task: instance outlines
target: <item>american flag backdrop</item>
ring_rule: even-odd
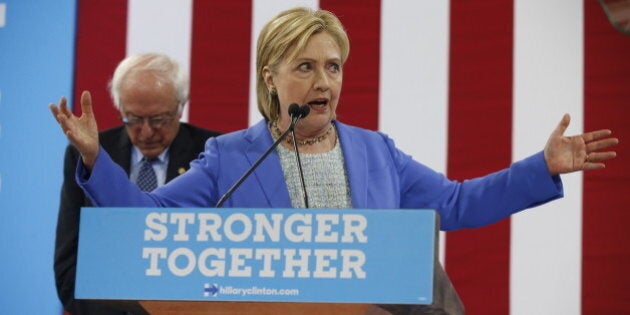
[[[604,171],[564,175],[565,199],[518,214],[485,228],[441,234],[441,259],[469,314],[630,314],[630,151],[624,143],[630,140],[630,38],[613,29],[597,0],[452,0],[448,1],[396,0],[231,0],[79,0],[78,7],[75,83],[74,99],[79,99],[81,90],[91,90],[100,130],[120,124],[107,93],[107,83],[118,61],[130,53],[159,52],[171,55],[187,68],[191,78],[191,98],[184,118],[193,124],[226,132],[242,129],[259,120],[254,93],[255,39],[263,24],[280,11],[297,5],[327,9],[337,14],[346,27],[351,41],[350,57],[344,68],[344,84],[338,114],[339,121],[388,133],[402,149],[421,162],[458,180],[479,176],[508,166],[510,162],[540,151],[564,112],[573,116],[568,134],[610,127],[621,142],[616,149],[619,157],[609,163]]]

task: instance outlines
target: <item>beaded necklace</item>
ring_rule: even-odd
[[[332,132],[333,128],[333,124],[331,124],[330,128],[323,134],[313,138],[309,139],[302,140],[298,140],[297,144],[302,146],[305,145],[312,145],[316,143],[324,141]],[[276,139],[280,137],[282,133],[278,127],[276,121],[269,123],[269,127],[273,134]],[[292,137],[285,137],[287,144],[293,144]]]

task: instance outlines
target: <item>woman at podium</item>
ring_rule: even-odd
[[[256,89],[259,112],[265,117],[252,127],[208,140],[204,151],[185,174],[149,193],[140,191],[127,177],[124,172],[99,145],[97,128],[89,92],[84,92],[81,98],[82,116],[75,116],[69,109],[65,98],[50,106],[53,115],[70,141],[82,154],[77,170],[77,180],[95,206],[124,207],[215,207],[220,199],[223,207],[258,208],[362,208],[415,208],[434,209],[440,214],[442,230],[450,230],[488,225],[519,211],[545,203],[564,196],[560,174],[605,168],[604,162],[615,157],[615,151],[605,151],[619,141],[607,130],[597,130],[573,136],[563,135],[571,120],[568,115],[563,116],[542,150],[495,173],[461,182],[451,180],[417,161],[396,147],[395,142],[385,134],[348,125],[337,119],[336,110],[339,106],[351,106],[361,112],[361,104],[340,104],[345,63],[349,56],[350,44],[343,25],[331,11],[295,8],[280,13],[268,22],[261,31],[257,45],[256,68]],[[275,142],[279,143],[264,160],[257,161]],[[282,138],[293,125],[295,137]],[[240,184],[227,196],[223,196],[236,183]],[[292,104],[303,105],[296,109]]]

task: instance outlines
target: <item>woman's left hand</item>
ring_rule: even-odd
[[[603,161],[616,158],[616,151],[610,151],[600,152],[600,150],[614,146],[619,142],[617,138],[611,137],[611,130],[604,129],[585,133],[573,136],[565,136],[563,135],[570,122],[570,116],[566,113],[560,122],[549,138],[544,150],[544,156],[549,172],[553,175],[585,170],[593,170],[605,168]]]

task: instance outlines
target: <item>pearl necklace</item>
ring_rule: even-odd
[[[312,145],[316,143],[324,141],[332,132],[334,126],[331,124],[330,128],[323,134],[316,137],[310,139],[300,140],[297,141],[297,144],[302,146],[307,145]],[[283,134],[278,127],[276,121],[269,123],[269,127],[273,134],[275,139],[279,138]],[[293,144],[292,137],[285,137],[287,144]]]

